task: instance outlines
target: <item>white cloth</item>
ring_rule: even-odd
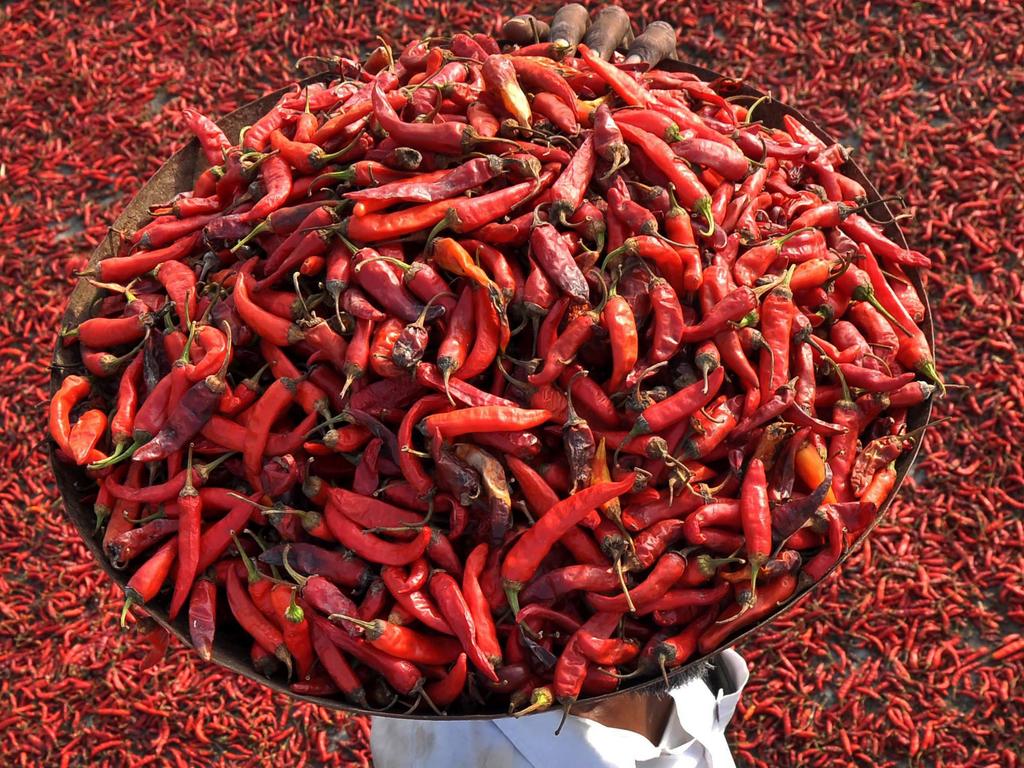
[[[373,717],[370,742],[375,768],[404,768],[408,766],[436,768],[734,768],[734,762],[724,734],[749,675],[743,658],[732,649],[724,651],[715,662],[733,684],[732,689],[712,692],[707,683],[699,677],[669,691],[676,705],[658,745],[634,731],[612,728],[581,717],[569,716],[559,736],[553,734],[563,714],[558,710],[519,719],[509,718],[486,721],[417,721]]]

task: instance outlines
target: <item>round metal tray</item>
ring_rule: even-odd
[[[149,179],[112,226],[119,231],[133,231],[148,218],[148,206],[168,200],[177,192],[190,189],[196,176],[205,167],[197,142],[193,140],[173,156]],[[51,441],[50,460],[67,516],[100,566],[123,590],[130,574],[113,569],[101,550],[102,533],[94,533],[95,518],[90,504],[85,501],[95,495],[95,485],[81,468],[58,461]],[[441,717],[434,715],[404,715],[364,710],[337,699],[293,694],[282,679],[262,677],[251,665],[248,649],[238,634],[218,631],[213,654],[213,662],[295,699],[338,710],[370,715],[419,719],[492,719],[507,716],[506,712],[482,712]],[[248,104],[223,118],[219,123],[229,136],[237,136],[240,127],[253,123],[288,89],[283,89]],[[782,115],[794,116],[827,144],[835,143],[827,133],[796,110],[777,101],[767,101],[758,107],[758,117],[771,127],[782,127]],[[898,476],[893,492],[882,506],[871,526],[853,543],[836,566],[845,561],[883,517],[917,458],[923,440],[917,440],[912,450],[902,455],[897,463]],[[83,321],[100,291],[82,279],[73,290],[63,320],[65,327],[73,327]],[[65,376],[82,369],[78,345],[66,347],[57,340],[54,347],[50,392],[56,391]],[[166,600],[161,598],[139,607],[186,645],[190,644],[185,616],[173,622],[168,619]],[[744,641],[786,612],[818,585],[814,584],[799,591],[770,616],[733,637],[728,646]],[[658,677],[603,695],[579,700],[577,710],[626,692],[635,693],[651,692],[664,687],[664,679]],[[669,673],[669,683],[688,679],[721,650],[696,658]],[[682,62],[668,61],[660,66],[669,71],[690,72],[708,81],[720,79],[721,74]],[[913,269],[907,271],[926,308],[925,331],[934,349],[934,332],[930,308],[918,274]],[[920,428],[929,422],[932,406],[930,400],[908,412],[907,430]],[[880,200],[878,192],[855,163],[848,161],[840,170],[865,186],[871,200]],[[116,243],[112,230],[91,256],[91,264],[114,255]],[[737,94],[759,100],[765,94],[743,84],[735,90]],[[897,224],[892,223],[886,226],[886,234],[902,245],[906,242]],[[300,84],[325,80],[324,74],[304,79]]]

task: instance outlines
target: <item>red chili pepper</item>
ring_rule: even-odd
[[[567,105],[557,96],[551,93],[539,92],[534,95],[531,105],[534,112],[545,118],[560,131],[565,134],[572,135],[578,134],[580,129],[576,111]]]
[[[760,459],[754,458],[749,463],[743,478],[739,510],[745,539],[747,558],[751,568],[751,602],[756,599],[756,584],[758,573],[770,556],[772,547],[772,526],[771,513],[769,505],[766,472],[764,464]]]
[[[459,123],[406,123],[401,120],[383,90],[378,85],[373,88],[372,97],[373,114],[379,124],[399,145],[445,154],[461,155],[473,142],[476,137],[467,124]],[[420,89],[422,93],[429,93],[429,89]]]
[[[381,576],[388,591],[402,608],[422,623],[427,627],[449,635],[453,633],[447,622],[427,595],[420,590],[404,591],[407,583],[406,579],[400,568],[385,566],[381,571]]]
[[[170,538],[144,563],[136,571],[128,582],[125,588],[126,600],[122,611],[121,622],[124,626],[127,613],[132,604],[144,604],[153,599],[160,590],[169,574],[177,554],[178,544],[177,538]]]
[[[332,640],[334,628],[322,617],[314,615],[311,621],[311,638],[317,658],[331,680],[345,695],[352,702],[360,706],[366,707],[367,703],[361,680],[351,668]]]
[[[612,596],[588,595],[586,600],[595,611],[624,613],[626,610],[637,611],[639,607],[655,601],[664,595],[683,574],[686,566],[686,559],[674,553],[667,553],[657,561],[645,580],[639,585],[622,594]]]
[[[488,106],[481,101],[477,101],[468,105],[466,111],[466,116],[470,126],[480,138],[490,138],[498,135],[500,127],[500,123]]]
[[[726,144],[721,141],[699,137],[684,137],[670,146],[676,154],[690,163],[710,168],[730,182],[736,182],[748,175],[749,163],[746,157],[735,144]],[[732,189],[731,183],[727,188]]]
[[[701,653],[706,653],[720,647],[728,637],[738,630],[751,625],[768,616],[793,595],[797,585],[797,576],[785,572],[777,578],[762,585],[753,604],[740,602],[727,609],[717,623],[700,636],[698,646]]]
[[[230,141],[216,123],[196,110],[190,108],[182,109],[182,115],[185,119],[188,129],[195,135],[207,161],[212,165],[217,165],[223,161],[224,153],[233,146]]]
[[[124,568],[139,555],[176,532],[178,528],[178,520],[169,518],[158,518],[137,527],[131,528],[121,533],[104,544],[104,550],[114,567],[118,569]]]
[[[626,377],[637,363],[639,352],[638,332],[634,315],[627,301],[621,295],[613,294],[608,299],[602,312],[602,322],[608,333],[613,359],[612,373],[604,389],[611,394],[619,391],[625,383]]]
[[[213,646],[216,628],[217,606],[217,588],[215,583],[211,578],[204,576],[197,579],[191,591],[188,620],[189,632],[193,648],[204,661],[209,661],[212,657]]]
[[[599,326],[600,317],[592,310],[579,315],[570,322],[546,352],[542,367],[539,373],[529,375],[528,380],[531,385],[538,386],[549,384],[556,380],[574,358],[579,349],[589,341]]]
[[[326,621],[317,617],[315,624],[331,642],[363,664],[380,674],[396,692],[407,696],[420,688],[423,682],[423,677],[418,667],[411,662],[393,657],[378,650],[362,639],[353,637]]]
[[[709,227],[709,234],[714,228],[714,221],[711,211],[711,198],[707,190],[693,172],[676,157],[671,147],[655,135],[628,123],[621,123],[620,127],[627,142],[638,147],[668,180],[672,184],[675,194],[687,209],[695,210],[703,215]]]
[[[187,219],[170,219],[166,217],[158,217],[149,224],[135,232],[130,241],[132,245],[146,250],[159,249],[201,229],[218,217],[219,213],[211,213],[206,215],[194,216]]]
[[[466,558],[462,587],[462,591],[474,623],[476,643],[491,663],[497,665],[502,664],[502,648],[497,636],[497,632],[489,605],[480,584],[480,578],[487,562],[489,551],[487,544],[481,542]]]
[[[650,348],[645,359],[650,365],[667,361],[673,357],[680,346],[685,325],[682,308],[677,293],[665,279],[655,278],[650,281],[649,292],[651,307],[654,317],[653,332]]]
[[[570,707],[579,695],[588,671],[589,663],[577,644],[577,635],[584,632],[598,639],[609,637],[618,625],[622,615],[621,613],[596,613],[586,621],[567,643],[557,661],[553,675],[553,690],[558,700]]]
[[[550,192],[551,211],[550,215],[552,220],[563,224],[575,212],[582,202],[593,175],[595,167],[596,155],[592,133],[588,132],[574,154],[568,161],[558,178],[552,186]]]
[[[531,577],[541,562],[558,540],[597,506],[622,495],[634,487],[639,478],[636,472],[630,472],[617,482],[600,483],[584,489],[557,503],[520,537],[506,555],[502,567],[502,575],[509,602],[514,611],[518,612],[517,593]]]
[[[512,58],[498,54],[491,54],[485,59],[480,69],[486,91],[497,99],[508,114],[512,115],[519,126],[530,127],[532,117],[529,102],[518,80],[517,71]]]
[[[443,665],[455,661],[461,653],[461,647],[454,639],[427,635],[413,629],[378,619],[364,621],[349,616],[341,615],[331,618],[340,619],[363,629],[365,640],[375,648],[391,656],[422,665]]]
[[[201,532],[201,524],[203,512],[202,500],[192,480],[192,451],[190,447],[185,473],[185,480],[177,499],[178,513],[178,562],[173,593],[169,613],[171,619],[175,618],[188,597],[197,573],[197,568],[200,554]]]
[[[856,241],[869,247],[873,253],[888,261],[903,266],[928,268],[931,264],[931,260],[926,256],[916,251],[903,248],[883,235],[878,229],[866,219],[856,214],[849,214],[838,226],[847,235]]]
[[[576,636],[576,643],[580,652],[592,663],[609,666],[614,666],[630,662],[639,655],[641,648],[635,641],[606,638],[598,638],[586,632],[579,632]]]
[[[553,283],[578,301],[584,302],[589,299],[590,291],[585,277],[574,259],[570,248],[564,235],[558,232],[552,224],[546,222],[534,226],[530,239],[531,250],[535,260]]]
[[[708,407],[698,410],[691,420],[691,437],[684,442],[678,456],[685,461],[706,458],[726,440],[737,423],[742,401],[740,397],[728,398],[722,396]]]
[[[310,626],[303,609],[296,602],[296,588],[289,585],[275,584],[270,591],[270,600],[273,607],[275,622],[281,631],[285,646],[295,662],[296,671],[300,679],[309,679],[316,660],[311,635]]]
[[[476,636],[476,626],[470,609],[455,579],[447,573],[439,571],[432,575],[429,584],[430,591],[437,603],[439,609],[458,639],[469,659],[487,678],[496,684],[499,680],[492,663],[478,643]]]
[[[292,193],[293,180],[291,169],[285,158],[280,155],[271,155],[263,160],[260,165],[260,176],[264,191],[264,195],[250,210],[243,214],[243,219],[247,221],[258,221],[265,218],[288,202]]]
[[[104,282],[124,284],[150,271],[164,262],[181,260],[189,256],[200,240],[200,233],[197,232],[179,239],[160,249],[137,251],[129,256],[121,256],[104,259],[97,266],[97,277]]]
[[[542,516],[559,504],[559,497],[542,476],[526,463],[509,454],[505,460],[516,479],[529,507],[536,516]],[[605,564],[605,558],[593,540],[581,529],[573,527],[564,534],[560,541],[571,553],[578,562],[589,564]]]
[[[67,448],[76,464],[81,465],[106,459],[96,448],[106,432],[108,420],[105,412],[95,409],[91,409],[82,413],[67,435]]]
[[[446,171],[432,172],[371,187],[346,192],[344,196],[365,205],[364,209],[356,208],[356,215],[361,215],[400,203],[428,203],[449,199],[480,186],[497,177],[505,170],[505,162],[500,158],[492,155],[484,157],[471,159],[454,169]]]
[[[453,703],[464,690],[467,678],[468,666],[468,656],[464,653],[460,653],[455,663],[444,677],[425,686],[424,691],[434,705],[443,709]]]
[[[330,501],[325,511],[325,520],[330,531],[338,541],[369,562],[391,565],[405,565],[422,556],[430,542],[431,532],[429,527],[422,527],[411,541],[400,543],[389,542],[363,530],[346,515],[345,511]]]
[[[645,408],[634,424],[629,434],[630,438],[651,433],[660,432],[674,424],[686,419],[709,403],[715,396],[724,381],[724,368],[718,368],[709,375],[707,382],[699,381],[684,388],[667,398]]]
[[[601,58],[599,54],[586,45],[580,44],[577,49],[583,59],[593,72],[599,76],[626,104],[635,107],[645,107],[652,101],[652,97],[642,84],[633,78],[631,74],[622,70]]]
[[[515,431],[529,429],[543,424],[551,419],[552,414],[545,410],[537,410],[492,406],[469,408],[429,416],[423,421],[429,431],[436,430],[441,437],[448,440],[474,432],[503,431]]]

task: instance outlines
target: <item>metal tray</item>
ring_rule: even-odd
[[[145,184],[112,226],[119,231],[132,231],[147,219],[149,205],[169,200],[178,191],[190,189],[196,176],[205,166],[195,139],[172,156]],[[241,637],[219,630],[213,652],[213,662],[293,698],[337,710],[369,715],[425,720],[448,719],[492,719],[507,716],[505,711],[444,716],[385,713],[358,708],[338,699],[294,694],[280,678],[265,678],[252,667],[247,646],[230,642]],[[83,501],[95,494],[95,485],[81,468],[57,461],[51,441],[50,461],[67,515],[101,568],[124,590],[129,574],[113,569],[101,550],[101,535],[93,534],[94,518],[91,505]],[[224,117],[219,123],[229,136],[237,136],[239,128],[256,121],[288,88],[251,102]],[[918,439],[911,451],[902,455],[897,463],[898,476],[893,492],[876,515],[876,520],[850,547],[836,567],[842,564],[882,519],[916,461],[923,441]],[[828,144],[835,142],[825,131],[791,107],[773,100],[758,106],[758,117],[771,127],[782,127],[783,114],[795,117]],[[99,294],[98,290],[82,279],[72,293],[63,320],[65,327],[73,327],[86,318],[89,308]],[[57,340],[54,347],[50,392],[56,391],[65,375],[82,368],[77,344],[66,348]],[[168,618],[166,600],[159,599],[139,607],[186,645],[190,644],[185,616],[172,623]],[[663,678],[657,677],[605,695],[579,699],[577,711],[623,693],[651,693],[665,686]],[[731,639],[729,646],[746,640],[794,606],[818,585],[814,584],[798,592],[770,616]],[[670,684],[689,679],[721,650],[696,658],[669,673]],[[666,61],[660,66],[668,71],[689,72],[709,81],[723,77],[718,73],[682,62]],[[925,331],[934,349],[934,332],[930,308],[917,270],[907,271],[925,306]],[[908,430],[920,428],[930,420],[932,406],[931,399],[908,413]],[[873,201],[881,197],[856,164],[849,160],[841,170],[864,186]],[[91,265],[115,253],[115,237],[111,231],[91,255]],[[887,225],[886,234],[900,244],[906,243],[897,223]],[[765,94],[742,84],[735,93],[757,100]],[[300,81],[304,84],[328,79],[322,74]]]

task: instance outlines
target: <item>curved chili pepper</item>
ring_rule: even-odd
[[[642,84],[633,78],[631,74],[620,69],[613,64],[601,58],[599,51],[593,50],[585,44],[579,44],[578,49],[579,53],[590,69],[614,91],[624,103],[634,107],[645,107],[652,101],[652,97]]]
[[[399,568],[385,566],[381,571],[381,577],[388,591],[402,608],[417,618],[424,626],[442,633],[451,635],[453,632],[447,621],[440,613],[429,597],[424,592],[417,590],[409,592],[402,591],[406,583]]]
[[[680,157],[691,163],[712,169],[729,182],[735,182],[745,177],[749,169],[749,162],[738,146],[725,144],[720,141],[699,137],[684,137],[671,145],[672,150]]]
[[[426,635],[408,627],[377,619],[365,621],[344,615],[336,615],[329,618],[350,623],[364,630],[363,636],[366,642],[386,654],[418,664],[427,665],[442,665],[454,662],[462,651],[458,642],[451,638]]]
[[[344,509],[339,508],[332,499],[326,508],[324,518],[330,531],[339,542],[367,561],[387,565],[405,565],[422,556],[430,542],[431,529],[425,526],[418,530],[414,538],[405,543],[394,543],[386,541],[362,529],[348,517]]]
[[[224,152],[230,149],[232,145],[230,141],[216,123],[195,109],[186,108],[181,111],[188,128],[195,136],[208,162],[213,166],[223,162]]]
[[[226,587],[229,607],[239,625],[264,649],[272,654],[287,665],[291,665],[291,656],[286,647],[280,630],[262,614],[243,584],[238,568],[230,568],[227,573]]]
[[[219,217],[219,213],[212,213],[205,215],[194,216],[186,219],[170,219],[166,217],[158,217],[148,224],[135,232],[130,239],[132,245],[147,250],[162,248],[176,241],[201,229]]]
[[[582,142],[550,189],[551,219],[563,224],[575,212],[582,202],[594,172],[596,155],[592,133],[587,132]]]
[[[474,432],[501,431],[513,431],[529,429],[539,426],[551,419],[551,413],[545,410],[537,410],[492,406],[483,406],[457,410],[446,413],[428,416],[424,421],[428,430],[436,430],[440,437],[449,440]]]
[[[104,282],[124,284],[150,271],[164,262],[181,260],[187,257],[199,242],[201,234],[197,232],[177,240],[162,248],[135,252],[128,256],[117,256],[101,260],[97,266],[97,277]]]
[[[777,578],[763,584],[754,603],[736,603],[724,612],[718,622],[704,633],[698,641],[699,651],[705,653],[721,646],[726,639],[736,631],[755,623],[775,611],[779,606],[793,595],[797,585],[797,576],[785,572]]]
[[[118,569],[124,568],[136,557],[174,533],[178,531],[178,520],[169,518],[158,518],[140,526],[125,531],[104,544],[104,550],[114,567]]]
[[[196,580],[191,591],[188,620],[189,634],[193,649],[205,661],[209,661],[212,657],[213,646],[216,626],[217,604],[217,588],[215,583],[211,578],[204,576]]]
[[[292,194],[293,180],[291,167],[286,159],[280,153],[268,156],[261,162],[259,172],[264,191],[264,195],[246,212],[241,216],[244,221],[258,221],[265,218],[288,202]]]
[[[215,413],[220,399],[226,390],[225,374],[232,358],[231,354],[225,354],[219,371],[194,384],[184,393],[179,402],[168,402],[169,413],[160,431],[134,453],[132,457],[133,461],[151,461],[165,458],[174,452],[179,450],[190,440],[195,437]],[[136,432],[139,428],[139,417],[136,421]]]
[[[497,97],[505,111],[513,117],[519,126],[530,127],[532,115],[529,102],[519,82],[512,58],[498,54],[491,54],[484,60],[480,70],[487,92]]]
[[[429,584],[430,591],[437,603],[439,609],[458,639],[469,659],[484,675],[488,679],[495,683],[500,682],[492,663],[478,643],[476,636],[476,626],[470,609],[455,579],[447,573],[439,571],[432,575]]]
[[[672,185],[675,194],[686,208],[700,212],[709,225],[709,234],[714,228],[714,221],[711,211],[711,197],[706,188],[689,168],[677,159],[671,147],[656,135],[630,124],[619,121],[625,141],[638,147],[665,176]]]
[[[391,656],[375,648],[364,640],[349,635],[325,620],[320,619],[316,624],[332,643],[363,664],[379,673],[396,692],[407,696],[422,686],[423,677],[418,667],[409,661]]]
[[[516,479],[529,507],[536,516],[543,516],[559,504],[559,498],[557,494],[540,474],[524,462],[514,456],[506,455],[505,460]],[[587,534],[577,527],[572,527],[562,537],[560,541],[572,554],[576,561],[587,564],[605,564],[605,559],[599,548]]]
[[[531,385],[542,386],[554,382],[572,361],[579,349],[589,341],[599,324],[601,317],[591,310],[575,317],[552,344],[545,354],[543,365],[539,373],[529,375],[528,380]]]
[[[558,232],[552,224],[545,222],[534,227],[530,237],[531,251],[536,261],[544,271],[551,281],[569,295],[579,301],[588,301],[590,292],[586,279],[575,260],[563,234]]]
[[[600,483],[584,489],[559,502],[545,513],[537,522],[520,537],[506,555],[502,567],[502,576],[510,606],[518,613],[517,593],[534,573],[541,562],[558,540],[597,506],[622,495],[635,486],[639,478],[636,472],[630,472],[617,482]]]
[[[460,653],[454,664],[444,677],[425,686],[424,692],[437,707],[444,708],[452,704],[462,692],[466,684],[468,667],[468,656],[464,653]]]
[[[589,593],[598,593],[616,590],[620,587],[619,577],[611,567],[592,564],[578,564],[565,566],[548,572],[530,582],[520,595],[521,602],[530,603],[537,601],[553,600],[574,591],[585,591]]]
[[[724,369],[720,367],[714,370],[709,376],[707,382],[699,381],[680,390],[666,399],[648,406],[637,419],[630,431],[629,438],[647,434],[660,432],[674,424],[687,418],[710,402],[716,395],[724,380]]]
[[[648,363],[655,364],[667,361],[673,357],[681,344],[685,323],[681,304],[675,291],[667,281],[661,278],[655,278],[650,281],[649,288],[650,305],[654,316],[653,334],[650,347],[646,358]]]
[[[583,686],[590,663],[580,650],[576,640],[578,634],[584,632],[598,639],[607,638],[617,627],[621,618],[622,613],[596,613],[586,621],[567,643],[557,661],[553,675],[552,688],[559,701],[569,706],[576,700]]]
[[[691,420],[691,436],[683,443],[679,457],[685,461],[706,458],[726,440],[738,421],[742,401],[740,397],[728,398],[721,396],[709,407],[698,410]]]
[[[857,242],[869,247],[873,253],[889,261],[903,266],[914,267],[931,267],[931,260],[926,256],[916,251],[903,248],[883,235],[878,228],[866,219],[856,214],[849,214],[838,226],[844,233]]]
[[[370,579],[370,571],[366,562],[351,554],[329,550],[318,545],[309,543],[290,543],[272,547],[261,554],[259,558],[261,562],[277,566],[284,566],[291,576],[310,593],[317,591],[317,587],[309,584],[314,578],[356,590],[365,587]],[[309,577],[305,584],[298,573],[304,573]],[[301,596],[306,597],[304,591]]]
[[[687,561],[681,556],[670,552],[659,558],[645,580],[639,585],[622,594],[612,596],[588,595],[586,600],[594,610],[602,612],[616,612],[623,613],[627,610],[636,611],[663,596],[684,573]]]
[[[314,615],[311,621],[311,640],[317,657],[331,681],[352,701],[358,705],[365,707],[367,703],[361,680],[351,668],[331,639],[333,635],[329,633],[328,629],[331,625],[321,617]]]
[[[488,559],[489,549],[486,543],[480,543],[466,558],[463,577],[462,590],[468,608],[474,623],[476,644],[492,664],[498,665],[502,663],[502,651],[490,607],[480,585],[480,578]]]
[[[456,168],[448,171],[434,172],[397,180],[371,187],[345,192],[344,197],[364,204],[364,208],[355,210],[357,216],[404,202],[428,203],[449,199],[480,186],[500,175],[505,169],[504,161],[496,156],[490,155],[485,157],[471,159]]]

